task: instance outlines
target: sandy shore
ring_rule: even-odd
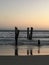
[[[17,47],[19,48],[19,55],[25,55],[26,57],[27,53],[27,50],[28,48],[30,53],[30,49],[32,49],[32,54],[33,56],[38,55],[49,55],[49,46],[46,46],[40,47],[40,53],[38,53],[38,47],[33,46],[29,45],[31,46],[24,45],[22,46]],[[30,55],[31,54],[29,54],[29,55]]]
[[[19,50],[18,48],[18,55],[21,56],[27,56],[27,49],[29,49],[29,51],[32,47],[32,54],[33,56],[42,55],[49,55],[49,46],[43,47],[40,48],[40,53],[38,53],[38,47],[29,46],[25,45],[21,45],[23,46],[18,46]],[[0,56],[15,56],[15,46],[11,45],[0,45]],[[30,55],[30,54],[29,53],[29,55]]]
[[[11,45],[0,45],[0,56],[10,56],[8,55],[13,56],[14,56],[15,52],[15,47]]]
[[[8,65],[6,64],[11,65],[21,65],[19,64],[24,65],[49,65],[49,56],[47,55],[42,56],[44,55],[40,56],[42,55],[38,56],[0,56],[0,65],[5,65],[3,64]]]

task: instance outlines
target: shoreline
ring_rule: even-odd
[[[49,46],[43,47],[40,48],[40,53],[38,53],[38,47],[31,46],[23,45],[22,46],[18,46],[18,56],[27,56],[27,49],[29,49],[29,53],[31,48],[32,50],[32,56],[40,56],[45,55],[43,56],[48,55],[49,55]],[[8,55],[12,56],[15,56],[15,46],[11,45],[0,45],[0,56],[10,56]],[[30,52],[29,55],[30,57]]]

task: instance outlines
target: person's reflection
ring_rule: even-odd
[[[40,40],[38,40],[38,53],[40,53]]]
[[[27,53],[27,55],[30,55],[28,54],[33,55],[33,51],[32,46],[28,46]]]

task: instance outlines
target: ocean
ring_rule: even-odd
[[[49,31],[47,30],[48,31],[40,30],[36,31],[38,30],[35,31],[35,29],[32,34],[32,40],[28,40],[27,37],[27,32],[25,30],[23,33],[22,29],[19,34],[18,41],[18,51],[19,49],[18,54],[21,55],[27,55],[27,49],[30,49],[28,50],[32,49],[33,55],[49,55]],[[0,30],[0,55],[15,55],[15,30]],[[38,54],[38,40],[40,40],[40,46],[41,44],[40,50],[40,54]]]
[[[27,32],[26,31],[22,32],[24,31],[20,31],[18,39],[18,44],[23,45],[24,44],[28,44],[37,45],[38,44],[38,40],[40,40],[42,46],[43,45],[49,45],[49,31],[43,31],[45,30],[41,31],[37,30],[39,31],[34,31],[32,34],[32,40],[31,41],[27,39]],[[9,45],[13,45],[11,44],[15,45],[15,31],[13,30],[0,30],[0,45],[6,45],[4,44]]]

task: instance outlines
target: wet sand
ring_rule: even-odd
[[[23,45],[24,46],[19,46],[19,55],[27,55],[27,50],[28,48],[30,53],[30,49],[32,49],[32,54],[33,56],[38,55],[49,55],[49,46],[46,46],[40,47],[40,53],[38,53],[38,47],[33,46],[29,45],[31,46]],[[29,55],[30,55],[31,54],[29,54]]]
[[[32,49],[32,54],[33,56],[38,55],[49,55],[49,46],[44,46],[40,48],[40,53],[38,53],[38,47],[33,46],[29,45],[31,46],[23,45],[22,46],[18,46],[18,55],[21,56],[27,56],[27,49],[30,49],[28,50]],[[11,45],[0,45],[0,56],[15,56],[15,46]],[[29,53],[29,55],[30,55],[30,54]]]
[[[15,51],[15,47],[11,45],[0,45],[0,56],[14,56]]]

